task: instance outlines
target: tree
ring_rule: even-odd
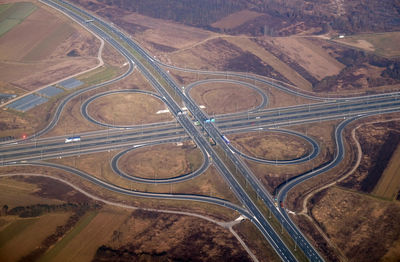
[[[5,204],[2,208],[2,210],[1,214],[7,215],[8,209],[8,205]]]

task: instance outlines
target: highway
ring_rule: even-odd
[[[214,164],[231,186],[232,190],[238,198],[254,216],[255,220],[259,221],[258,225],[260,230],[269,241],[271,245],[282,259],[286,261],[295,261],[294,256],[282,241],[278,235],[271,227],[266,219],[262,215],[255,204],[251,200],[245,191],[231,174],[223,162],[211,147],[206,139],[189,118],[187,115],[182,113],[181,108],[167,90],[160,84],[159,80],[164,79],[169,87],[172,87],[176,93],[180,95],[186,106],[197,119],[201,122],[205,121],[204,116],[192,100],[185,97],[181,90],[166,74],[158,65],[154,63],[152,58],[141,48],[129,38],[124,35],[116,29],[109,26],[104,22],[82,10],[76,8],[75,10],[82,12],[86,16],[95,21],[92,25],[97,22],[110,31],[114,32],[118,38],[124,41],[134,50],[138,53],[141,58],[139,59],[129,54],[128,57],[134,61],[138,68],[142,73],[165,100],[170,111],[196,144],[206,150],[207,154],[211,156]],[[70,10],[57,4],[50,2],[53,5],[67,13],[72,13]],[[149,66],[157,72],[162,78],[158,79],[152,74],[155,72],[150,72],[146,66]],[[218,143],[222,139],[216,136],[216,134],[210,134]],[[144,58],[147,65],[141,64]],[[93,31],[101,31],[99,27]],[[73,6],[67,3],[69,6]]]
[[[279,108],[266,111],[226,117],[223,115],[217,116],[215,124],[226,134],[241,132],[255,131],[259,132],[262,130],[268,131],[269,129],[281,126],[288,126],[303,123],[320,122],[328,120],[341,119],[359,115],[374,114],[379,114],[388,112],[392,109],[398,108],[400,100],[393,98],[389,103],[385,97],[382,103],[379,98],[360,105],[356,102],[354,107],[339,105],[332,106],[329,110],[325,110],[328,106],[321,104],[317,106],[311,106],[307,105],[291,110]],[[161,133],[170,132],[163,136],[168,137],[178,135],[183,135],[183,129],[174,122],[165,122],[134,126],[128,126],[123,129],[109,129],[101,131],[97,131],[98,137],[85,137],[89,134],[73,134],[84,136],[83,141],[79,144],[84,147],[86,142],[90,142],[104,140],[110,140],[116,138],[120,140],[112,140],[107,143],[116,144],[123,142],[127,142],[127,136],[137,136],[152,135],[146,138],[150,141],[159,137]],[[52,139],[58,139],[57,146],[71,146],[63,143],[66,136],[56,138],[49,138],[39,139],[35,138],[25,141],[21,141],[17,144],[4,145],[0,149],[0,153],[15,152],[23,150],[52,147],[55,144],[47,143],[42,144],[42,142]],[[29,141],[34,142],[34,145],[27,142]],[[117,127],[111,125],[107,127]],[[30,154],[35,154],[35,152],[30,152]],[[3,158],[7,157],[4,153]],[[66,148],[61,149],[66,151]]]
[[[325,98],[303,93],[264,78],[228,72],[211,72],[211,74],[238,77],[266,83],[283,91],[310,99],[326,101],[314,104],[272,109],[262,109],[267,105],[268,97],[254,85],[240,81],[228,79],[216,79],[200,81],[186,87],[185,93],[151,56],[136,43],[117,29],[98,18],[66,2],[59,1],[70,8],[58,4],[57,1],[42,0],[42,2],[62,11],[113,45],[129,61],[129,69],[123,75],[101,84],[85,88],[66,97],[56,111],[52,120],[48,126],[25,141],[19,141],[15,144],[9,143],[0,147],[1,165],[42,165],[65,170],[112,191],[135,196],[200,201],[216,204],[234,209],[249,218],[259,229],[284,261],[297,261],[292,253],[269,224],[268,220],[261,212],[215,150],[208,142],[203,130],[217,142],[227,156],[278,219],[311,261],[323,261],[323,259],[292,222],[284,209],[275,209],[274,200],[252,173],[239,156],[264,163],[272,160],[260,160],[243,154],[221,138],[223,134],[261,130],[304,123],[346,118],[336,129],[337,152],[335,160],[320,169],[289,181],[279,189],[278,200],[283,202],[288,191],[298,184],[336,166],[342,160],[344,153],[341,132],[348,123],[363,116],[399,111],[400,102],[398,93],[347,98]],[[118,160],[123,154],[140,147],[162,143],[182,141],[192,139],[203,153],[204,162],[200,169],[173,179],[156,181],[162,183],[180,182],[200,174],[210,165],[209,158],[226,180],[246,210],[222,200],[203,196],[162,194],[134,192],[111,185],[73,168],[48,163],[32,161],[126,148],[110,161],[115,172],[127,179],[138,182],[148,182],[125,174],[118,169]],[[146,93],[161,99],[168,107],[171,113],[179,124],[169,122],[135,126],[117,126],[130,129],[115,130],[116,125],[111,125],[94,120],[87,112],[88,105],[95,99],[113,92],[100,93],[85,101],[81,108],[82,114],[90,121],[110,129],[82,135],[82,142],[70,144],[64,143],[64,137],[37,139],[56,125],[65,104],[73,98],[90,90],[119,81],[131,73],[135,65],[159,93]],[[205,123],[209,116],[199,108],[190,96],[189,92],[192,87],[203,83],[222,82],[245,85],[259,93],[263,99],[260,105],[249,111],[216,116],[216,123]],[[301,134],[283,129],[283,132],[300,136],[313,145],[313,153],[300,159],[292,160],[291,164],[307,161],[318,154],[319,148],[315,141]],[[184,104],[202,127],[197,127],[181,109]],[[84,23],[88,18],[93,19],[94,23]],[[179,68],[163,65],[170,68],[181,70]],[[278,164],[286,164],[281,159]],[[132,90],[120,92],[137,92]],[[134,56],[131,50],[137,53]],[[117,35],[115,37],[107,32]]]
[[[182,93],[180,89],[165,72],[154,64],[154,60],[148,56],[144,55],[142,57],[148,57],[148,63],[154,67],[159,75],[173,88],[174,92],[180,96],[186,106],[191,112],[193,116],[195,116],[196,120],[203,124],[203,127],[214,140],[221,146],[232,161],[236,164],[238,168],[248,179],[257,192],[264,192],[262,187],[256,181],[249,170],[242,164],[241,160],[237,158],[221,138],[221,134],[213,124],[205,125],[204,122],[208,118],[197,106],[193,101]],[[212,157],[217,166],[228,181],[236,194],[253,214],[257,220],[262,220],[261,225],[266,220],[252,202],[248,202],[249,198],[234,177],[224,168],[222,161],[219,164],[216,160],[217,155],[213,154],[212,151],[206,150]],[[290,234],[295,238],[299,246],[312,261],[322,261],[323,259],[301,234],[296,228],[292,228],[289,224],[285,223],[284,217],[279,212],[274,214],[278,219],[282,218],[281,221]],[[284,250],[280,255],[285,260],[290,260],[294,258],[291,253]],[[268,198],[268,194],[261,195],[268,206],[269,205],[271,207],[272,200]],[[185,129],[196,138],[196,134],[195,129],[190,129],[191,127],[189,123]],[[142,54],[145,52],[135,45],[131,45],[138,53]],[[207,145],[200,137],[199,141],[194,140],[198,143],[203,141],[203,145],[207,150]],[[278,250],[278,253],[285,247],[281,244]],[[351,111],[344,109],[343,112],[351,114]],[[161,93],[166,90],[159,89],[157,90]],[[185,127],[184,120],[180,123]],[[379,105],[376,110],[382,110]],[[173,104],[172,99],[169,103]],[[165,92],[164,95],[169,96]]]

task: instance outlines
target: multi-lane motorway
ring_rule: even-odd
[[[303,93],[275,82],[246,74],[221,72],[207,72],[216,75],[230,75],[244,79],[258,81],[292,94],[323,101],[319,103],[282,108],[264,109],[268,100],[266,95],[255,86],[243,81],[224,79],[205,80],[188,86],[185,94],[168,73],[142,48],[119,30],[99,18],[64,1],[41,0],[47,4],[63,12],[114,46],[129,61],[129,68],[125,74],[107,82],[80,90],[66,97],[58,108],[53,119],[48,126],[27,140],[4,144],[0,147],[1,165],[44,165],[63,169],[115,192],[137,196],[202,201],[224,206],[231,208],[246,216],[256,225],[278,254],[285,261],[296,261],[295,256],[270,225],[268,220],[238,181],[238,177],[231,173],[226,162],[208,142],[207,136],[212,137],[240,173],[273,213],[297,244],[311,261],[324,261],[320,255],[301,233],[283,208],[275,208],[273,198],[249,169],[239,156],[266,163],[274,160],[264,160],[245,155],[221,138],[223,134],[238,132],[258,131],[297,124],[346,118],[337,128],[335,132],[337,147],[335,159],[319,169],[289,181],[277,191],[277,201],[283,201],[289,190],[298,184],[336,166],[343,158],[344,152],[341,134],[344,127],[353,120],[370,115],[399,111],[400,103],[398,93],[348,98],[325,98]],[[161,143],[183,141],[191,138],[202,151],[204,160],[203,165],[193,173],[167,180],[159,180],[160,183],[175,183],[189,179],[202,173],[210,164],[210,159],[226,180],[244,207],[239,207],[224,200],[201,196],[136,192],[111,185],[73,168],[36,161],[50,158],[105,151],[120,148],[126,149],[111,160],[112,166],[117,174],[133,181],[147,183],[155,180],[149,181],[126,175],[118,169],[118,158],[125,153],[140,147]],[[82,141],[70,144],[64,142],[65,137],[38,138],[56,125],[60,114],[68,101],[85,92],[118,81],[131,73],[135,65],[159,93],[151,95],[163,100],[177,121],[136,126],[117,126],[98,122],[88,114],[87,107],[94,99],[112,92],[102,93],[90,98],[83,103],[81,110],[83,116],[94,123],[108,127],[108,130],[80,134]],[[215,123],[205,121],[210,117],[198,107],[190,96],[190,87],[212,81],[217,82],[223,81],[247,86],[259,93],[262,99],[260,105],[247,112],[217,115]],[[318,154],[319,148],[317,142],[303,135],[286,130],[284,132],[303,137],[311,144],[313,149],[310,155],[286,162],[291,164],[310,160]],[[181,109],[184,104],[196,121],[202,126],[195,126],[193,120]],[[275,164],[286,164],[283,160],[275,160]],[[90,23],[85,23],[89,19],[94,21]],[[131,90],[117,92],[136,92]],[[172,67],[178,70],[182,68]]]
[[[134,144],[142,144],[148,142],[163,141],[179,137],[183,139],[188,138],[182,127],[175,122],[158,123],[143,125],[122,125],[118,126],[94,121],[100,125],[108,125],[109,129],[95,132],[76,134],[82,137],[82,141],[74,144],[64,144],[66,136],[39,139],[37,136],[29,140],[5,144],[0,149],[3,163],[25,160],[30,160],[25,157],[34,157],[41,154],[43,159],[65,156],[69,151],[79,149],[83,154],[86,150],[96,148],[100,151],[108,150],[123,146],[128,147]],[[248,113],[217,115],[215,124],[226,134],[241,132],[249,132],[274,131],[276,127],[281,127],[304,123],[318,122],[364,115],[385,113],[400,107],[400,100],[395,96],[390,97],[382,97],[339,102],[328,102],[284,108],[279,108],[264,110]],[[316,150],[319,146],[312,139],[300,134],[303,138],[308,140]],[[83,103],[82,110],[86,116],[87,107],[92,98]],[[288,161],[290,163],[309,160],[307,155],[304,159]],[[113,91],[93,96],[97,97],[106,94],[126,91]],[[270,159],[275,163],[284,163],[285,161]],[[89,121],[93,119],[87,116]],[[237,152],[236,148],[231,148]],[[126,92],[134,92],[129,90]]]

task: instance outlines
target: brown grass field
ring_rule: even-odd
[[[215,38],[211,38],[201,42],[189,48],[181,49],[169,54],[165,54],[162,56],[160,58],[170,64],[178,66],[184,68],[203,69],[210,70],[224,70],[223,68],[227,59],[233,58],[238,56],[243,52],[240,50],[235,50],[231,48],[232,46],[227,45],[227,42],[220,37]]]
[[[225,17],[224,17],[220,20],[210,25],[217,28],[226,29],[232,29],[252,20],[258,17],[263,15],[263,14],[256,12],[248,10],[243,10],[236,12]]]
[[[9,209],[18,206],[25,206],[34,204],[38,203],[43,204],[61,204],[64,202],[54,199],[45,198],[32,194],[40,189],[32,184],[17,180],[8,178],[0,178],[0,206],[3,207],[3,205],[8,205]],[[5,174],[2,171],[1,174]]]
[[[266,89],[266,91],[268,95],[268,106],[271,108],[275,108],[288,106],[300,104],[310,104],[315,103],[315,101],[295,96],[286,93],[277,89],[266,86],[262,86],[265,91]]]
[[[98,121],[105,123],[119,125],[135,125],[159,122],[169,121],[173,119],[170,113],[165,113],[157,114],[158,111],[167,109],[166,105],[159,99],[149,95],[134,93],[124,93],[120,94],[112,94],[98,98],[91,103],[88,108],[89,114]]]
[[[64,225],[68,218],[72,214],[64,212],[66,213],[52,213],[44,215],[38,218],[36,222],[30,225],[17,235],[12,236],[8,236],[10,240],[6,242],[7,243],[0,248],[0,258],[4,261],[17,261],[24,256],[27,255],[41,244],[44,239],[55,231],[58,226]]]
[[[305,69],[313,76],[317,79],[320,80],[327,76],[335,75],[339,73],[345,66],[339,62],[326,51],[326,50],[303,37],[276,37],[274,38],[265,38],[264,41],[271,44],[281,52],[288,56],[295,61]]]
[[[195,100],[198,105],[204,105],[207,113],[211,115],[216,114],[230,113],[235,112],[248,110],[257,106],[261,103],[261,98],[259,94],[255,91],[246,87],[240,85],[236,85],[228,83],[207,83],[209,84],[200,85],[193,88],[190,92],[191,97]]]
[[[398,146],[396,150],[393,154],[388,165],[384,171],[380,179],[372,192],[372,194],[383,198],[392,200],[396,198],[400,188],[400,146]]]
[[[348,45],[368,51],[377,53],[376,54],[388,57],[396,57],[400,55],[400,49],[398,44],[400,40],[400,32],[386,32],[382,33],[362,34],[347,36],[341,39],[335,39],[337,42]]]
[[[98,62],[95,56],[100,43],[95,37],[60,14],[56,13],[43,5],[38,5],[38,8],[20,24],[5,34],[0,39],[0,55],[0,77],[3,81],[11,84],[26,90],[32,90],[43,85],[90,68],[95,66]],[[67,53],[72,50],[78,50],[79,57],[68,57]],[[33,30],[36,34],[30,34]],[[49,24],[48,21],[54,21]]]
[[[242,50],[250,52],[257,56],[272,67],[286,78],[293,83],[296,83],[297,87],[304,90],[309,91],[311,90],[311,83],[305,79],[298,73],[289,66],[280,60],[261,46],[247,38],[227,38],[226,40],[241,48]]]
[[[234,146],[240,150],[244,150],[245,154],[263,159],[274,160],[287,160],[299,158],[305,155],[312,150],[310,145],[305,141],[298,137],[277,132],[253,132],[250,133],[230,135],[229,138]]]
[[[360,191],[371,191],[375,188],[376,189],[379,182],[383,177],[384,169],[375,172],[371,172],[377,164],[379,164],[377,160],[378,156],[385,156],[389,153],[383,148],[386,144],[386,147],[393,143],[390,137],[396,134],[400,125],[399,121],[396,121],[398,114],[396,113],[391,115],[377,116],[371,117],[368,122],[363,123],[358,126],[355,132],[358,142],[359,140],[362,151],[361,159],[359,167],[347,178],[343,181],[342,185],[353,190]],[[388,168],[390,162],[388,162],[386,166],[382,166]],[[395,154],[393,151],[392,160]],[[385,178],[387,179],[391,177],[390,176]]]
[[[340,248],[350,261],[378,261],[382,259],[385,261],[396,261],[400,258],[398,252],[400,236],[400,231],[398,222],[400,218],[400,206],[396,203],[385,201],[365,195],[341,189],[333,186],[320,196],[311,211],[313,216],[333,242]]]
[[[336,121],[330,121],[332,122],[317,123],[295,126],[291,127],[290,129],[307,134],[313,138],[319,143],[321,152],[315,159],[299,164],[284,165],[266,164],[257,163],[249,160],[245,160],[253,172],[262,182],[268,191],[272,192],[276,187],[287,179],[313,169],[317,167],[331,158],[334,147],[332,136]],[[276,154],[283,153],[281,149],[277,146],[280,145],[287,147],[289,143],[282,145],[282,141],[277,140],[273,143],[268,145],[276,149],[268,156],[273,159],[271,160],[278,159]],[[267,141],[269,134],[262,132],[258,138]],[[299,146],[305,141],[295,139]],[[257,144],[259,145],[251,150],[258,151],[261,144]],[[304,146],[300,147],[304,149]]]
[[[239,243],[228,230],[207,221],[193,217],[142,211],[138,210],[132,212],[120,226],[109,240],[106,246],[115,250],[120,250],[131,251],[130,255],[138,260],[142,259],[151,261],[156,257],[174,260],[181,260],[185,261],[195,259],[202,261],[220,261],[224,260],[235,261],[248,261],[247,253],[243,249]],[[100,253],[98,256],[105,258],[107,253]]]
[[[132,13],[121,18],[123,22],[128,22],[135,25],[139,25],[145,29],[143,31],[126,29],[132,33],[136,39],[141,42],[146,42],[145,46],[154,54],[160,53],[158,52],[162,51],[154,47],[154,43],[162,46],[166,46],[172,49],[180,49],[189,47],[214,35],[214,33],[204,30],[183,25],[169,21],[148,17],[136,13]]]
[[[329,201],[338,201],[338,203],[326,202],[317,204],[324,208],[319,213],[325,217],[312,222],[323,230],[328,238],[329,248],[326,247],[320,233],[315,229],[309,229],[313,226],[306,226],[303,220],[300,226],[305,234],[314,241],[314,245],[322,248],[321,252],[331,258],[342,255],[332,249],[344,251],[343,245],[352,250],[345,255],[349,260],[356,261],[377,261],[384,255],[383,261],[397,261],[399,254],[397,251],[399,242],[395,236],[399,231],[394,229],[385,234],[387,228],[394,227],[389,220],[398,221],[392,216],[399,216],[400,212],[396,211],[398,206],[397,202],[384,201],[380,198],[371,197],[371,195],[362,194],[346,189],[338,188],[338,191],[348,192],[344,194],[340,192],[329,198]],[[360,125],[364,121],[359,121],[352,124],[345,130],[344,134],[345,140],[351,142],[351,146],[346,142],[345,145],[346,157],[338,167],[316,178],[309,180],[293,189],[289,194],[286,203],[289,209],[298,212],[303,209],[303,202],[304,196],[323,185],[335,181],[343,175],[348,173],[355,163],[356,160],[354,150],[355,146],[350,138],[351,130]],[[373,122],[373,125],[366,123],[372,130],[362,129],[356,131],[373,135],[377,129],[383,129],[387,130],[397,127],[393,122],[379,124],[379,121],[386,121],[397,117],[396,113],[391,115],[375,116],[368,120]],[[309,201],[307,206],[312,210],[320,199],[325,199],[326,192],[321,197],[319,193],[313,200]],[[375,204],[388,209],[380,213],[388,215],[377,218],[374,211]],[[333,228],[342,231],[341,235],[336,235],[332,238],[331,232],[325,231],[326,227]],[[355,237],[360,244],[353,244],[348,238],[353,235],[348,232],[355,232]],[[337,210],[342,203],[346,210]],[[374,203],[368,203],[359,204],[366,199]],[[378,232],[377,235],[370,237],[370,232]],[[384,241],[379,240],[379,236],[384,236]],[[330,206],[335,207],[326,212]],[[343,220],[337,220],[339,215]],[[337,245],[339,240],[342,245]],[[363,251],[358,251],[359,246]],[[293,216],[297,221],[297,216]],[[329,215],[329,219],[324,219]],[[379,252],[374,251],[379,248]],[[386,255],[382,253],[387,251]],[[358,169],[363,168],[361,165]],[[379,244],[375,244],[378,240]],[[378,122],[376,125],[374,121]],[[361,201],[354,201],[356,199]]]
[[[129,152],[120,159],[119,165],[124,172],[130,175],[140,177],[153,179],[154,178],[158,179],[174,177],[193,172],[201,166],[203,159],[200,150],[191,146],[175,146],[172,144],[165,144],[150,147],[142,148]]]

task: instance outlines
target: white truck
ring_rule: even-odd
[[[70,137],[65,139],[65,143],[76,142],[82,141],[81,140],[80,136],[73,136],[75,137]]]

